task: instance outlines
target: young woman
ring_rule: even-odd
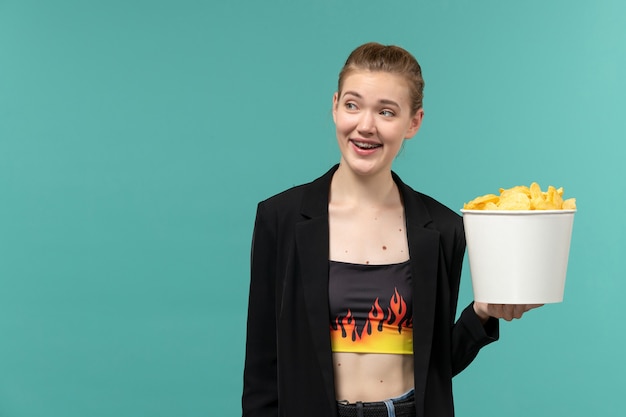
[[[498,339],[498,318],[515,319],[534,306],[503,306],[472,303],[463,311],[455,324],[457,300],[465,242],[461,217],[433,199],[408,187],[390,168],[404,141],[417,134],[424,115],[422,104],[424,82],[419,65],[413,56],[400,47],[368,43],[353,50],[339,76],[338,90],[333,97],[333,115],[341,158],[339,163],[316,181],[290,189],[258,204],[252,247],[251,276],[243,399],[243,416],[329,417],[358,416],[453,416],[452,378],[472,361],[481,347]]]

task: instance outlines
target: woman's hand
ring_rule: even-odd
[[[473,305],[474,310],[483,323],[484,325],[490,317],[498,318],[498,319],[502,318],[508,321],[521,318],[524,313],[532,309],[542,306],[544,304],[490,304],[475,301]]]

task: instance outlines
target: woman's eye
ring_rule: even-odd
[[[391,117],[395,116],[395,113],[389,110],[383,110],[379,113],[382,115],[386,117]]]
[[[348,103],[345,103],[345,108],[349,110],[356,110],[357,108],[356,104],[350,102],[346,102]]]

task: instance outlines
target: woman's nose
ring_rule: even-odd
[[[360,117],[358,126],[357,127],[358,131],[362,134],[373,134],[375,131],[375,123],[374,118],[371,112],[363,112]]]

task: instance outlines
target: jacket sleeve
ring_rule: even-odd
[[[499,322],[496,318],[491,318],[483,325],[473,308],[473,302],[464,309],[459,318],[452,328],[452,375],[456,375],[466,368],[474,359],[477,355],[480,349],[488,344],[498,340],[499,336]],[[452,309],[451,316],[453,321],[456,314],[456,308],[458,297],[463,258],[465,251],[465,239],[463,227],[457,230],[450,273],[451,293],[451,301]]]
[[[252,241],[250,286],[248,311],[246,349],[242,403],[243,417],[276,417],[278,413],[276,322],[276,257],[276,218],[269,217],[263,203],[259,203],[257,211]]]

